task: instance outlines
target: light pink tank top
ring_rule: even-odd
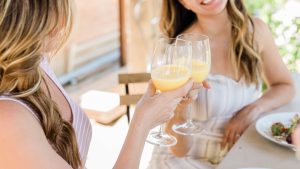
[[[45,72],[49,77],[57,86],[63,94],[67,100],[71,108],[73,120],[72,125],[75,131],[79,150],[81,159],[84,167],[84,165],[86,161],[90,143],[92,135],[92,129],[91,124],[88,118],[85,114],[80,108],[67,94],[63,88],[60,84],[49,64],[46,58],[40,65]],[[20,100],[5,96],[0,96],[0,101],[3,100],[8,100],[16,102],[23,106],[31,112],[32,112],[33,116],[38,120],[37,116],[36,115],[30,107]]]

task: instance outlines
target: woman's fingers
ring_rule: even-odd
[[[180,104],[185,105],[189,104],[193,102],[193,99],[189,97],[185,97],[187,98],[183,98],[180,103]]]
[[[198,95],[199,90],[197,89],[193,89],[195,90],[191,90],[188,95],[188,97],[192,99],[192,100],[196,100]]]
[[[293,144],[295,144],[299,149],[300,147],[300,125],[298,125],[298,126],[295,130],[292,135],[292,140]]]
[[[174,111],[179,103],[180,103],[182,99],[180,98],[175,99],[174,101],[172,101],[170,105],[171,105],[171,107],[173,110]]]
[[[204,88],[208,89],[212,88],[211,87],[208,81],[207,82],[206,80],[202,82]]]
[[[295,150],[295,154],[297,159],[300,160],[300,125],[298,125],[298,126],[294,132],[293,131],[292,137],[292,141],[295,146],[296,146]]]
[[[181,98],[179,98],[175,99],[175,100],[171,102],[170,106],[172,114],[172,118],[173,117],[175,110],[177,106],[181,101]]]
[[[186,105],[191,103],[195,100],[196,100],[198,96],[199,90],[200,89],[204,87],[207,88],[208,84],[206,81],[205,84],[207,86],[205,86],[201,83],[193,83],[193,85],[189,92],[188,91],[188,95],[184,97],[180,103],[183,105]]]
[[[235,132],[231,131],[230,132],[227,142],[229,150],[231,147],[232,147],[234,139],[235,139]]]
[[[156,93],[156,89],[151,79],[148,84],[148,88],[146,94],[147,96],[151,97],[155,95]]]
[[[161,122],[162,122],[162,123],[167,121],[171,119],[172,117],[173,119],[175,108],[176,110],[177,105],[181,100],[182,99],[179,98],[175,99],[172,101],[168,103],[163,104],[167,107],[165,110],[162,114],[162,116],[164,116],[164,119],[163,117]]]
[[[228,141],[229,147],[230,149],[235,143],[240,136],[240,135],[237,131],[233,130],[231,131],[230,132]]]
[[[226,146],[227,144],[229,149],[230,148],[237,142],[237,141],[240,137],[241,135],[240,133],[234,130],[230,130],[232,131],[227,131],[225,135],[224,136],[223,140],[221,144],[221,148],[224,149]]]
[[[235,140],[236,134],[236,132],[228,130],[226,130],[223,140],[221,144],[221,148],[224,149],[226,146],[227,144],[230,149],[233,145]]]
[[[240,137],[241,136],[241,132],[242,130],[235,124],[231,121],[231,122],[226,125],[225,130],[225,131],[222,143],[221,142],[221,147],[222,149],[226,147],[227,144],[230,149]]]
[[[192,87],[193,83],[190,79],[185,85],[173,91],[165,92],[162,93],[162,95],[166,96],[166,97],[168,100],[169,101],[174,99],[181,98],[184,96],[186,96],[188,92],[189,92]]]
[[[204,80],[206,81],[204,81],[201,83],[194,82],[193,85],[192,90],[196,89],[207,88],[205,89],[210,89],[211,87],[208,81]]]
[[[221,149],[224,149],[226,146],[227,145],[230,133],[228,130],[225,130],[224,137],[223,136],[223,141],[221,143]]]
[[[203,84],[201,83],[196,83],[194,82],[191,90],[199,89],[203,88]]]

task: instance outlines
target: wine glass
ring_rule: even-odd
[[[153,83],[157,90],[157,92],[165,92],[169,91],[174,90],[184,85],[191,77],[191,53],[192,47],[188,41],[181,40],[177,40],[173,38],[160,38],[156,44],[155,50],[153,56],[151,68],[151,76]],[[175,137],[167,134],[164,130],[164,125],[161,125],[159,131],[153,131],[148,135],[147,142],[155,145],[167,147],[175,145],[177,141]]]
[[[192,78],[195,82],[200,83],[201,83],[205,80],[208,75],[210,71],[211,63],[211,55],[209,42],[209,38],[206,36],[199,34],[182,34],[178,36],[177,37],[178,40],[185,40],[191,43],[192,47]],[[205,130],[205,125],[207,124],[208,120],[209,119],[200,120],[202,121],[197,120],[193,120],[192,115],[192,105],[189,105],[186,118],[187,118],[186,122],[175,124],[172,127],[173,131],[174,131],[179,134],[186,135],[192,135],[200,133]]]

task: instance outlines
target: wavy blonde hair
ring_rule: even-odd
[[[45,91],[41,88],[41,84],[44,80],[44,74],[39,65],[44,58],[43,54],[50,43],[46,42],[59,34],[63,35],[57,43],[56,50],[65,42],[71,31],[73,23],[73,19],[72,0],[0,0],[0,90],[0,95],[7,95],[22,100],[30,105],[35,111],[40,120],[45,135],[49,142],[58,154],[70,164],[74,168],[81,168],[81,163],[75,133],[73,127],[69,122],[62,119],[57,104],[51,99],[51,95],[49,89]]]
[[[259,84],[262,77],[262,61],[260,56],[258,52],[258,48],[255,43],[254,38],[254,33],[255,29],[252,18],[247,12],[242,0],[229,0],[226,7],[228,12],[232,27],[231,32],[232,35],[231,40],[231,45],[229,53],[231,63],[234,69],[235,75],[237,77],[244,74],[245,79],[248,84],[252,83]],[[187,29],[191,25],[196,22],[197,18],[196,14],[191,11],[187,9],[177,0],[164,0],[163,5],[160,25],[163,33],[168,36],[174,38]]]

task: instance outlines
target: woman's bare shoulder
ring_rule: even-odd
[[[269,33],[269,28],[267,24],[261,19],[257,17],[252,17],[252,19],[255,29],[258,33],[262,33],[268,31]]]
[[[13,127],[16,125],[24,125],[24,123],[27,125],[36,127],[42,129],[39,123],[32,112],[31,112],[29,108],[17,101],[11,100],[0,100],[0,126],[3,126],[3,127],[0,127],[0,130],[3,129],[4,126],[3,125],[10,125],[6,127]],[[30,124],[26,124],[29,123],[30,121]]]
[[[58,166],[65,166],[65,168],[68,168],[64,161],[57,155],[48,142],[48,141],[39,122],[35,118],[29,110],[21,104],[17,102],[6,100],[5,101],[1,100],[0,103],[0,151],[1,149],[0,158],[0,168],[31,168],[35,169],[40,168],[51,168],[50,166],[54,166],[53,168],[57,168],[57,164],[61,164]]]
[[[1,100],[0,103],[0,140],[6,140],[6,142],[1,141],[0,144],[0,149],[2,146],[17,145],[19,144],[19,142],[21,138],[23,143],[25,141],[29,139],[31,139],[27,136],[34,137],[40,135],[44,135],[43,132],[41,125],[39,123],[28,109],[21,104],[17,102],[6,100],[5,101]]]
[[[28,108],[27,108],[23,105],[16,101],[12,100],[0,100],[0,121],[6,122],[6,121],[10,120],[27,119],[32,119],[28,117],[32,117],[33,120],[34,118],[34,117]],[[0,123],[0,125],[2,124],[4,123]]]
[[[262,51],[266,43],[266,39],[269,39],[271,35],[272,38],[272,34],[271,31],[269,27],[264,21],[259,18],[255,17],[252,17],[252,19],[254,27],[254,38],[258,45],[260,53]]]

